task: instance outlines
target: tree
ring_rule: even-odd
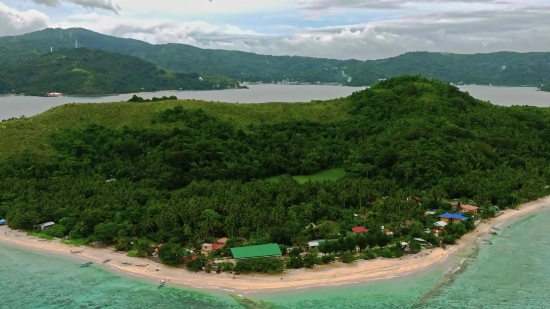
[[[137,252],[140,257],[146,257],[152,254],[153,250],[153,248],[150,243],[147,239],[139,239],[136,244],[135,247],[135,248]]]
[[[414,241],[414,240],[409,243],[409,252],[414,254],[420,252],[422,248],[421,244],[417,241]]]
[[[158,251],[158,255],[162,263],[168,265],[173,266],[177,266],[181,264],[183,255],[182,249],[181,245],[174,243],[165,243]]]

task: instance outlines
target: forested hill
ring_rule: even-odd
[[[177,73],[159,68],[155,65],[136,57],[86,48],[71,48],[44,54],[21,62],[17,65],[8,67],[0,71],[0,94],[13,93],[24,93],[28,95],[44,95],[48,92],[61,92],[67,94],[112,94],[164,90],[201,90],[222,89],[238,87],[238,83],[228,78],[216,78],[202,77],[196,73]]]
[[[387,80],[342,100],[297,104],[228,104],[191,101],[173,101],[142,103],[71,104],[55,108],[32,118],[11,120],[0,123],[0,214],[12,227],[29,229],[38,222],[55,221],[57,226],[49,232],[56,236],[68,235],[73,239],[85,238],[89,241],[125,241],[130,237],[170,243],[174,246],[194,246],[213,237],[244,237],[243,243],[256,244],[275,242],[288,245],[348,233],[353,226],[362,225],[378,232],[381,225],[393,231],[395,240],[424,236],[423,229],[432,227],[438,217],[423,217],[425,210],[450,211],[449,199],[470,199],[479,206],[498,205],[503,208],[548,194],[547,185],[550,181],[550,116],[547,109],[531,107],[501,107],[477,100],[451,85],[414,76],[407,76]],[[287,175],[274,182],[265,178],[282,174],[307,175],[331,168],[344,168],[348,175],[335,181],[299,183]],[[406,196],[419,196],[421,204],[408,200]],[[404,226],[405,220],[414,220],[413,228]],[[389,239],[379,238],[379,246],[385,246]],[[446,230],[445,237],[455,237],[452,230]]]
[[[548,81],[548,71],[550,67],[550,53],[523,53],[503,52],[483,54],[465,55],[445,53],[412,52],[391,58],[373,61],[341,60],[301,57],[260,55],[245,52],[203,49],[181,44],[152,45],[138,40],[118,38],[80,29],[48,29],[20,36],[0,38],[0,68],[27,60],[40,54],[49,52],[52,45],[55,50],[74,47],[75,39],[82,46],[135,56],[160,66],[165,69],[185,73],[197,72],[202,75],[227,76],[240,81],[260,82],[275,82],[284,80],[304,82],[332,82],[346,84],[352,86],[364,86],[372,84],[379,80],[406,74],[420,74],[424,76],[454,83],[506,85],[515,86],[539,86]]]
[[[538,88],[542,91],[545,91],[550,92],[550,84],[545,84],[547,85],[544,85]]]

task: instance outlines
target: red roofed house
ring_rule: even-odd
[[[472,205],[466,204],[465,205],[461,205],[461,212],[468,212],[477,213],[478,211],[478,207]]]
[[[224,246],[228,239],[224,237],[219,239],[214,243],[204,243],[202,246],[201,252],[208,254],[209,253],[214,250],[220,249]]]
[[[364,233],[368,232],[368,229],[367,229],[363,227],[360,226],[352,228],[352,232],[357,234],[358,233]]]

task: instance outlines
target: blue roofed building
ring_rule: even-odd
[[[440,216],[441,221],[448,223],[451,222],[455,223],[464,221],[468,220],[468,217],[464,216],[459,213],[449,214],[451,213],[445,213],[441,215]]]

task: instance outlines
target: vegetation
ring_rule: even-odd
[[[202,75],[213,76],[226,76],[240,81],[259,82],[272,82],[282,81],[338,83],[355,86],[371,85],[379,80],[406,74],[421,74],[426,77],[434,78],[453,83],[502,85],[519,86],[525,85],[538,86],[548,81],[547,69],[550,63],[550,53],[520,53],[506,52],[466,55],[446,53],[413,52],[386,59],[367,61],[326,59],[290,56],[270,56],[234,51],[203,49],[181,44],[171,44],[155,45],[132,39],[125,39],[100,34],[84,29],[47,29],[20,36],[0,38],[0,51],[2,55],[0,62],[0,68],[27,61],[41,54],[50,52],[50,45],[56,50],[74,47],[74,40],[78,38],[78,45],[138,57],[168,70],[185,73],[197,72]]]
[[[216,79],[215,84],[206,77],[202,77],[196,73],[177,73],[159,68],[155,65],[135,57],[85,48],[74,49],[74,48],[43,54],[14,66],[7,67],[0,72],[0,94],[17,93],[23,93],[29,95],[44,95],[48,92],[60,92],[66,94],[111,94],[163,90],[196,90],[225,89],[239,86],[236,81]]]
[[[210,256],[227,256],[230,247],[274,242],[283,245],[297,245],[300,249],[291,251],[283,267],[294,268],[332,262],[339,254],[342,261],[354,262],[358,248],[360,258],[397,257],[405,254],[399,243],[421,237],[435,245],[453,243],[475,225],[473,216],[464,223],[449,224],[439,236],[424,231],[432,228],[441,213],[453,210],[447,199],[469,199],[486,210],[497,203],[501,209],[547,195],[550,175],[550,115],[546,109],[531,107],[501,107],[477,100],[449,84],[416,76],[404,76],[383,81],[346,99],[318,103],[290,104],[223,104],[172,100],[160,102],[66,105],[29,119],[17,119],[3,122],[0,131],[0,217],[5,217],[10,227],[31,230],[37,222],[56,221],[56,232],[74,239],[117,243],[121,246],[137,240],[144,254],[150,254],[147,242],[164,243],[157,254],[164,263],[178,266],[185,259],[187,268],[199,270],[207,261],[206,257],[191,258],[185,249],[221,237],[230,237],[230,243]],[[279,272],[281,265],[276,262],[259,260],[233,266],[236,271]],[[341,168],[346,176],[333,180],[299,182],[291,176],[314,174]],[[330,239],[315,252],[301,253],[312,239]],[[350,229],[359,225],[371,230],[365,235],[352,235]],[[423,216],[427,209],[436,209],[436,216]],[[281,174],[277,182],[266,180]],[[141,252],[135,245],[127,248]]]
[[[339,168],[328,169],[311,175],[297,175],[292,177],[300,183],[305,183],[309,181],[317,181],[334,180],[338,180],[346,175],[346,170]],[[280,179],[283,175],[278,176],[270,177],[269,176],[268,180],[275,181]]]
[[[546,84],[546,85],[540,87],[538,88],[542,91],[545,91],[550,92],[550,84]]]
[[[127,101],[128,102],[155,102],[173,100],[177,100],[177,98],[176,96],[172,96],[168,97],[164,96],[159,98],[158,97],[154,97],[151,99],[145,99],[136,95],[133,95],[132,98]]]

